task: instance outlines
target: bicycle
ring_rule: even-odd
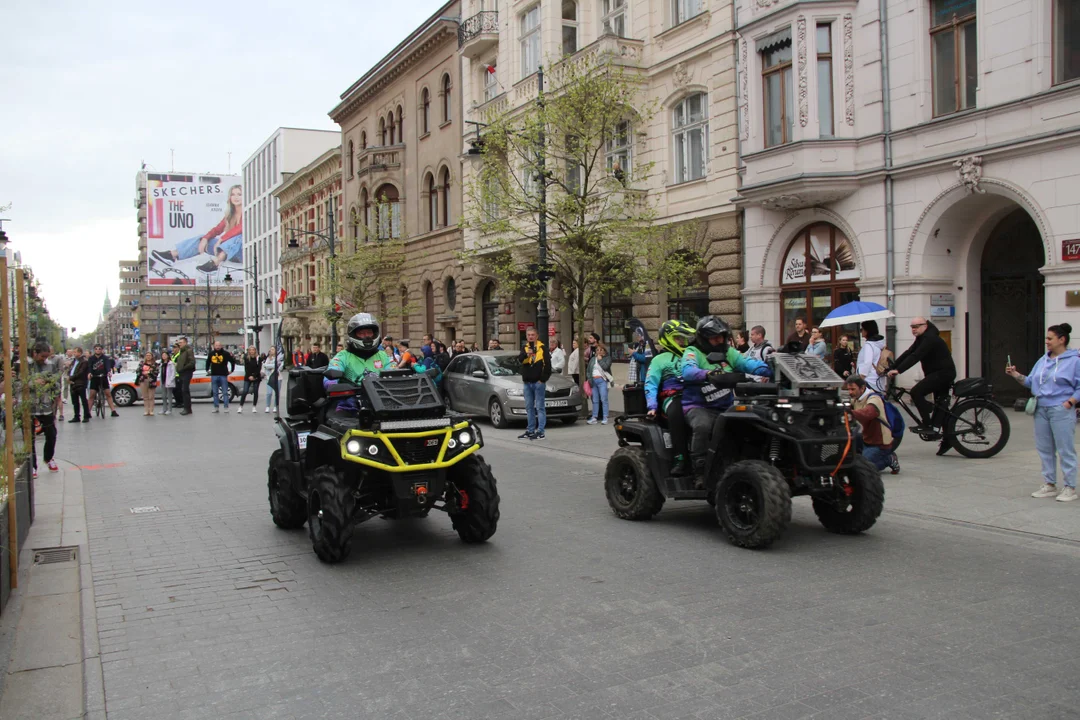
[[[993,399],[992,386],[982,377],[961,380],[953,383],[949,393],[935,398],[934,418],[944,418],[941,434],[928,431],[917,432],[922,441],[940,441],[953,448],[964,457],[982,459],[993,457],[1003,449],[1009,440],[1011,429],[1007,415],[1001,405]],[[896,384],[896,377],[889,379],[886,398],[900,406],[912,420],[915,427],[921,425],[921,419],[903,398],[911,393]]]
[[[108,382],[104,383],[105,387],[96,389],[94,407],[94,412],[97,417],[104,419],[105,417],[105,404],[104,393],[108,391]]]

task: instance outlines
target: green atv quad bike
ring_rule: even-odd
[[[496,532],[500,500],[491,468],[478,453],[484,442],[479,428],[465,417],[449,414],[431,377],[411,371],[390,371],[366,376],[358,386],[340,380],[324,391],[324,369],[296,368],[289,372],[288,417],[277,418],[275,428],[281,447],[271,454],[268,473],[269,497],[272,519],[281,529],[300,529],[306,522],[315,553],[323,562],[337,563],[349,556],[354,526],[375,517],[390,519],[425,516],[433,509],[446,512],[460,537],[465,543],[482,543]],[[343,412],[333,409],[339,401],[356,397],[359,412]]]

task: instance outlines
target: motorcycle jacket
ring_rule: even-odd
[[[336,354],[328,366],[328,370],[339,370],[342,374],[341,380],[357,385],[361,383],[364,377],[371,373],[379,373],[384,370],[395,369],[398,364],[381,349],[366,359],[348,350],[344,350]],[[349,398],[338,403],[337,410],[357,410],[355,398]],[[324,377],[323,382],[324,388],[328,388],[339,380]]]
[[[726,410],[732,405],[734,398],[732,390],[733,382],[714,382],[710,380],[710,373],[732,373],[771,376],[771,372],[767,364],[761,361],[745,357],[734,347],[727,345],[724,361],[716,365],[708,361],[706,352],[694,344],[685,351],[682,360],[682,378],[685,384],[682,404],[685,412],[693,408],[704,408]],[[723,348],[719,347],[712,352],[721,352]],[[734,377],[730,380],[741,381],[740,377]]]
[[[683,387],[682,372],[682,358],[670,352],[664,352],[653,358],[648,370],[645,383],[645,391],[647,410],[657,410],[659,401],[682,391]]]

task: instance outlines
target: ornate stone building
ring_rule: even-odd
[[[736,327],[742,319],[740,234],[739,215],[732,199],[737,193],[736,172],[737,149],[733,15],[730,0],[545,0],[530,3],[508,0],[463,0],[464,18],[461,25],[462,91],[466,121],[482,121],[490,110],[513,112],[537,98],[537,66],[542,62],[548,74],[557,73],[560,60],[600,51],[643,78],[642,98],[655,99],[660,106],[652,118],[637,125],[631,120],[625,145],[608,148],[609,166],[655,163],[651,177],[640,184],[664,225],[696,221],[705,238],[705,266],[678,298],[646,288],[629,288],[622,296],[611,295],[594,308],[586,330],[600,332],[616,359],[623,359],[627,318],[637,316],[654,332],[665,319],[677,317],[693,322],[701,315],[718,312]],[[467,294],[482,299],[470,309],[486,335],[497,333],[504,344],[516,345],[525,327],[535,321],[535,306],[504,296],[490,279],[477,278]],[[565,343],[572,330],[570,312],[553,312],[552,326]],[[475,127],[466,124],[462,129],[466,148]],[[466,183],[472,172],[470,159],[464,166]],[[470,231],[464,241],[469,246],[478,239]]]
[[[344,215],[348,220],[341,233],[346,249],[360,242],[392,238],[404,241],[405,261],[399,284],[365,310],[380,313],[384,333],[417,340],[428,331],[447,342],[459,337],[470,341],[477,336],[471,289],[477,282],[458,259],[463,240],[458,224],[461,211],[461,104],[456,16],[461,14],[458,1],[447,3],[342,94],[339,103],[329,115],[340,126]]]
[[[341,252],[340,242],[342,225],[345,215],[342,210],[342,161],[340,148],[336,147],[326,151],[306,166],[294,173],[284,173],[282,182],[272,193],[278,204],[281,252],[281,286],[286,292],[281,329],[283,345],[288,353],[299,346],[306,352],[312,342],[320,342],[325,352],[332,355],[328,278],[330,270],[329,244],[311,232],[330,237],[330,216],[333,212],[333,231],[340,244],[334,250]],[[297,247],[290,247],[294,240]]]
[[[737,202],[745,209],[746,247],[745,299],[748,323],[761,323],[776,337],[787,332],[798,314],[815,324],[838,304],[860,298],[894,308],[897,351],[910,344],[909,320],[918,315],[930,317],[950,343],[960,376],[989,376],[1000,395],[1019,391],[1003,372],[1008,357],[1023,371],[1039,357],[1045,326],[1064,321],[1080,326],[1080,221],[1076,199],[1080,173],[1080,6],[1071,0],[913,0],[907,2],[738,0],[740,138],[745,171]]]

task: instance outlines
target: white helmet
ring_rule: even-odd
[[[379,350],[381,343],[381,332],[379,323],[373,315],[365,312],[360,312],[351,317],[347,325],[346,343],[349,350],[355,354],[365,357],[369,357]],[[369,339],[363,339],[356,337],[357,331],[364,328],[373,329],[373,337]]]

